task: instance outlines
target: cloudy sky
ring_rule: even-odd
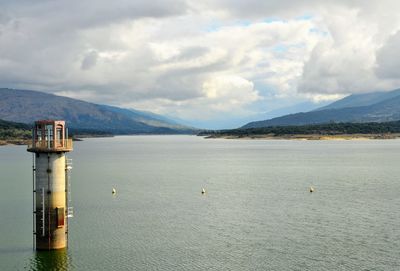
[[[0,87],[39,90],[94,102],[150,111],[183,120],[192,125],[210,128],[234,127],[247,120],[262,118],[268,112],[298,104],[322,103],[334,100],[349,94],[400,88],[400,2],[388,0],[357,1],[353,0],[201,0],[150,1],[134,0],[113,1],[99,0],[76,1],[46,0],[0,0]]]

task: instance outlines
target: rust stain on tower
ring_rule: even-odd
[[[48,250],[59,249],[67,247],[68,239],[68,218],[72,216],[72,207],[69,206],[70,192],[70,187],[69,172],[72,167],[71,160],[66,158],[66,153],[72,151],[72,139],[68,139],[68,129],[66,128],[65,121],[59,120],[41,120],[35,122],[32,134],[32,142],[28,147],[28,151],[34,153],[33,164],[33,219],[34,247],[38,250]]]

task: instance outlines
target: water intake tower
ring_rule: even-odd
[[[69,206],[70,194],[70,187],[69,172],[72,168],[71,160],[66,158],[66,153],[72,150],[72,139],[68,139],[68,130],[65,125],[65,121],[57,120],[41,120],[35,122],[32,134],[32,143],[28,145],[28,151],[33,153],[33,235],[34,248],[38,250],[48,250],[59,249],[67,247],[68,239],[68,218],[72,216],[72,207]]]

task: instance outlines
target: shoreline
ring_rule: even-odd
[[[395,134],[352,134],[330,135],[307,134],[285,135],[274,135],[270,134],[250,135],[215,135],[217,134],[209,135],[200,135],[206,139],[228,139],[251,140],[302,140],[306,141],[319,140],[335,140],[339,141],[360,140],[381,140],[400,139],[400,133]],[[18,146],[23,145],[27,145],[32,141],[29,139],[0,139],[0,146],[14,145]],[[84,138],[99,138],[114,137],[112,136],[81,136],[83,137],[74,138],[73,141],[83,141]]]
[[[354,140],[381,140],[396,139],[400,138],[400,134],[352,134],[330,135],[307,134],[285,135],[278,135],[265,134],[261,135],[207,135],[203,137],[206,139],[233,139],[256,140],[337,140],[341,141]]]
[[[31,142],[31,140],[21,139],[3,139],[5,140],[0,140],[0,146],[15,145],[28,145],[29,142]]]

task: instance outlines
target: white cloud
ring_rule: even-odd
[[[305,63],[301,80],[299,86],[299,90],[303,92],[316,93],[331,93],[329,94],[361,92],[371,90],[371,88],[379,89],[379,83],[374,75],[373,68],[375,61],[375,53],[377,44],[373,37],[377,31],[377,26],[372,23],[364,21],[358,15],[358,10],[354,9],[347,9],[341,8],[336,14],[324,19],[325,26],[329,34],[329,38],[319,41],[311,52],[310,57]]]
[[[398,86],[399,63],[397,53],[400,42],[400,4],[396,1],[332,1],[303,0],[239,1],[214,0],[196,1],[91,1],[38,1],[34,2],[5,1],[0,16],[0,82],[2,86],[9,87],[35,89],[82,98],[95,102],[135,107],[183,118],[202,119],[229,118],[254,114],[275,109],[280,100],[328,100],[350,93],[392,89]]]
[[[189,119],[196,120],[207,120],[211,118],[220,118],[219,114],[228,114],[233,118],[251,113],[245,108],[250,104],[261,99],[258,92],[254,87],[253,83],[243,78],[232,75],[223,75],[216,77],[211,77],[203,82],[202,89],[202,95],[196,98],[181,100],[173,100],[162,98],[157,98],[155,104],[153,100],[141,100],[124,104],[125,107],[131,107],[146,110],[150,108],[155,112],[162,114],[171,114],[177,116],[184,116]]]
[[[305,96],[312,100],[313,102],[317,104],[323,102],[331,102],[345,97],[347,95],[343,94],[306,94]]]
[[[236,110],[242,108],[242,106],[247,105],[260,99],[258,92],[254,88],[254,84],[246,79],[236,76],[222,76],[220,77],[212,78],[208,80],[203,83],[203,91],[205,95],[205,99],[209,102],[212,108],[218,111],[224,111],[228,112],[232,110]]]

